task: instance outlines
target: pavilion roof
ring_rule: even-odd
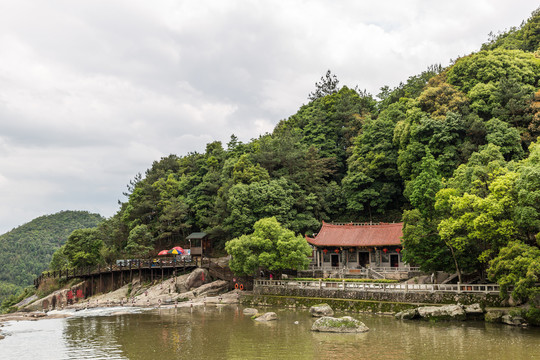
[[[193,232],[187,237],[185,238],[188,240],[202,239],[206,237],[207,235],[207,233],[203,232]]]
[[[396,246],[401,245],[402,229],[403,223],[358,224],[344,224],[336,225],[323,222],[322,227],[319,232],[314,238],[306,237],[306,239],[310,244],[321,247],[326,246],[349,247]]]

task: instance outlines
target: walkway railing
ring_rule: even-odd
[[[368,292],[398,292],[405,293],[409,292],[422,293],[436,292],[453,293],[479,293],[498,294],[500,289],[498,284],[418,284],[396,283],[381,283],[369,282],[369,283],[341,281],[324,281],[320,280],[308,281],[280,280],[255,280],[255,289],[258,287],[274,287],[289,288],[310,289],[333,290],[361,291]]]
[[[201,265],[201,260],[195,261],[191,258],[184,258],[182,259],[135,259],[119,260],[114,264],[100,265],[60,270],[48,271],[43,272],[38,278],[34,279],[34,285],[38,287],[43,278],[65,278],[67,279],[81,277],[86,277],[108,273],[127,271],[139,271],[149,269],[165,269],[190,268]]]

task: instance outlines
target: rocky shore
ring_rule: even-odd
[[[191,273],[152,283],[141,284],[137,280],[109,293],[100,294],[68,304],[65,302],[57,303],[54,310],[72,310],[76,311],[84,309],[108,307],[143,307],[147,308],[168,307],[182,307],[215,306],[239,303],[240,290],[228,291],[229,283],[222,280],[212,280],[206,269],[196,269]],[[67,299],[66,294],[71,288],[65,288],[54,292],[43,298],[32,297],[17,304],[19,311],[8,314],[0,315],[0,339],[2,339],[1,329],[2,323],[9,321],[34,321],[43,319],[64,318],[72,316],[73,312],[52,311],[52,307],[43,310],[43,303],[53,304],[52,297]]]

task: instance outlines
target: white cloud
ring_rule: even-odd
[[[338,75],[342,85],[359,86],[375,94],[382,85],[394,86],[435,63],[448,64],[450,59],[477,50],[490,32],[517,25],[539,5],[534,1],[471,1],[437,2],[424,0],[367,2],[363,1],[229,1],[223,2],[166,0],[155,3],[140,0],[84,1],[69,2],[58,0],[44,2],[20,0],[16,2],[0,2],[0,199],[0,234],[39,215],[66,209],[85,209],[109,216],[117,209],[116,202],[130,179],[138,172],[144,172],[154,160],[172,153],[183,155],[190,151],[204,151],[206,143],[217,140],[225,144],[234,132],[243,142],[271,130],[278,121],[292,115],[304,103],[320,77],[329,69]]]

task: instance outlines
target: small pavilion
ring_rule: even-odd
[[[380,223],[376,224],[366,223],[330,224],[323,221],[322,228],[313,238],[306,236],[306,240],[314,247],[314,254],[312,265],[316,268],[325,270],[345,268],[349,269],[382,268],[394,268],[406,270],[410,266],[403,262],[401,253],[402,247],[401,240],[403,223]]]
[[[198,257],[203,257],[203,255],[209,255],[211,251],[211,242],[207,233],[203,232],[194,232],[185,238],[189,241],[190,247],[191,256]]]

